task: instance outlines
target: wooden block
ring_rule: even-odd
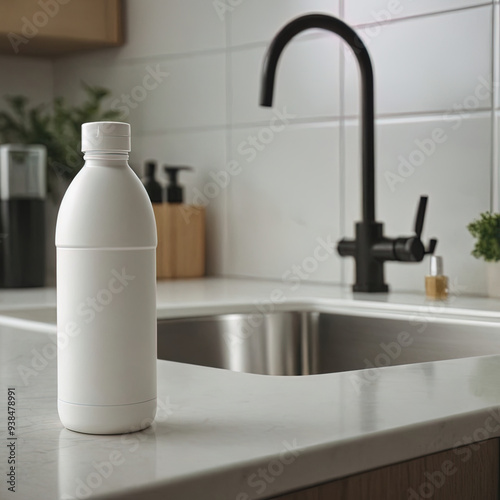
[[[157,256],[157,278],[162,279],[202,277],[205,273],[205,207],[182,204],[159,204],[153,203],[153,209],[156,217],[158,239]]]
[[[174,230],[175,253],[174,264],[174,277],[181,278],[199,277],[205,275],[205,208],[202,206],[198,206],[182,204],[176,205],[171,204],[167,207],[172,207],[172,215]]]
[[[156,221],[158,244],[156,254],[156,260],[157,278],[173,278],[173,263],[172,242],[174,237],[172,220],[168,215],[167,208],[167,204],[159,203],[152,203]]]

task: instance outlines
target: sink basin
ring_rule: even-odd
[[[292,311],[263,314],[230,314],[204,317],[160,320],[158,324],[158,358],[168,360],[237,371],[268,375],[303,375],[338,372],[385,366],[398,365],[493,354],[500,354],[500,323],[461,319],[417,317],[410,319],[406,316],[397,317],[365,316],[320,312]]]
[[[500,321],[466,315],[452,316],[422,312],[421,314],[367,309],[362,312],[358,309],[351,314],[347,312],[288,311],[265,314],[225,314],[175,319],[159,319],[158,324],[158,358],[174,361],[237,371],[268,375],[303,375],[338,372],[493,354],[500,354]],[[29,310],[2,311],[2,315],[47,327],[47,331],[53,331],[56,320],[55,308],[37,308]]]

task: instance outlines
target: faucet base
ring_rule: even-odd
[[[356,264],[356,272],[355,281],[353,288],[353,292],[380,293],[388,292],[389,288],[384,279],[384,259],[379,259],[374,257],[373,252],[376,243],[385,241],[383,234],[383,224],[379,222],[373,221],[368,222],[362,221],[355,224],[355,246],[354,256]]]
[[[387,284],[383,283],[381,284],[354,284],[352,288],[353,288],[353,292],[376,293],[385,293],[389,291],[389,287]]]
[[[343,239],[338,242],[337,250],[340,256],[349,256],[354,258],[356,263],[356,274],[355,283],[353,286],[353,292],[376,293],[385,293],[389,291],[389,286],[385,283],[384,274],[384,258],[376,258],[373,256],[374,250],[379,244],[379,251],[386,252],[380,257],[392,257],[392,242],[383,236],[383,223],[374,222],[358,222],[355,226],[355,231],[356,235],[355,239]]]

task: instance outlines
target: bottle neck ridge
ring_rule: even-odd
[[[106,165],[113,166],[119,166],[121,165],[128,166],[128,162],[129,156],[128,152],[111,152],[93,151],[89,151],[84,154],[85,165],[89,165],[91,166],[95,165],[106,166]]]

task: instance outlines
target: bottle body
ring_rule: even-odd
[[[112,122],[83,124],[90,127],[81,139],[86,148],[85,164],[67,190],[60,206],[56,228],[57,263],[58,407],[60,419],[66,428],[83,433],[110,434],[133,432],[148,427],[154,419],[156,407],[156,228],[153,210],[144,186],[128,165],[129,125]],[[110,152],[106,152],[105,146],[115,148]],[[94,144],[103,150],[93,151]]]
[[[151,425],[156,409],[156,274],[154,249],[127,249],[57,248],[58,330],[58,409],[61,421],[68,429],[95,434],[123,433],[139,430]]]
[[[448,279],[443,272],[443,260],[442,256],[430,255],[430,267],[429,274],[425,278],[426,298],[432,300],[446,300],[448,296]]]

